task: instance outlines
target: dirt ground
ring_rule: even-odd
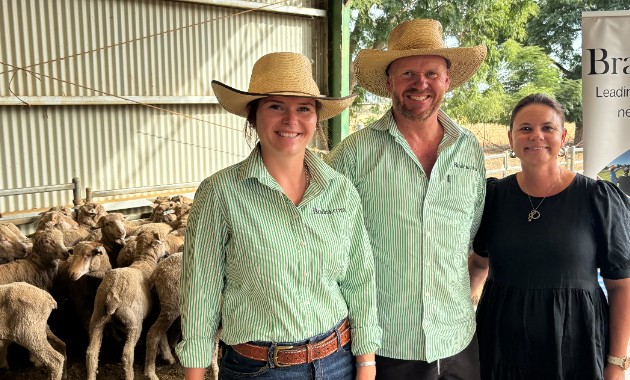
[[[67,309],[71,306],[61,302],[58,309],[54,310],[49,319],[49,325],[51,329],[66,345],[67,364],[66,368],[67,380],[83,380],[87,378],[86,373],[85,356],[89,340],[87,333],[81,326],[81,322],[75,315]],[[125,335],[122,329],[106,328],[100,352],[97,380],[117,380],[125,378],[121,358]],[[27,350],[15,344],[9,346],[7,358],[11,369],[0,369],[0,380],[48,380],[48,370],[44,367],[35,367],[29,362]],[[144,343],[146,339],[146,332],[156,316],[150,316],[143,327],[143,333],[136,347],[134,357],[134,365],[135,379],[144,380],[144,366],[145,354]],[[169,365],[157,359],[156,364],[156,373],[161,380],[183,380],[183,367],[178,363]],[[169,333],[169,337],[173,345],[179,336],[179,330],[173,327]],[[205,379],[210,380],[215,379],[208,368]]]
[[[42,367],[34,367],[27,359],[28,355],[26,351],[19,347],[12,345],[9,351],[9,362],[12,368],[8,370],[4,369],[0,369],[0,379],[7,380],[49,380],[48,371]],[[125,378],[122,364],[120,361],[120,354],[116,357],[106,354],[105,357],[101,356],[98,369],[97,380],[117,380]],[[86,380],[86,375],[85,356],[77,355],[76,353],[68,357],[67,367],[66,372],[67,376],[66,380]],[[156,362],[156,373],[161,380],[179,380],[183,379],[183,368],[178,364],[169,365],[161,362]],[[145,379],[143,372],[144,368],[144,352],[140,349],[136,351],[134,369],[135,379]],[[213,379],[211,372],[207,370],[205,379],[209,380]]]
[[[5,370],[0,369],[0,378],[7,380],[49,380],[47,369],[44,368],[29,366]],[[115,380],[124,379],[124,373],[121,363],[100,363],[97,378],[99,380]],[[183,369],[179,364],[172,365],[158,365],[156,369],[156,373],[161,380],[179,380],[183,379]],[[67,380],[86,380],[86,370],[85,363],[75,360],[69,360],[67,368]],[[140,363],[135,363],[134,370],[136,379],[144,379],[143,370],[143,365]],[[212,378],[206,375],[207,380]]]

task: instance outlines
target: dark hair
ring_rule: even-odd
[[[511,114],[510,123],[509,127],[511,132],[512,131],[515,118],[518,113],[525,107],[529,105],[536,104],[540,104],[545,105],[553,109],[560,118],[561,120],[561,126],[564,130],[564,124],[565,120],[564,109],[562,105],[557,101],[553,98],[547,95],[539,93],[534,93],[536,94],[531,94],[525,97],[518,102],[514,108]]]
[[[265,98],[260,98],[251,101],[246,105],[247,113],[245,127],[245,136],[248,143],[252,146],[255,144],[256,140],[255,124],[256,122],[256,115],[260,100]],[[322,106],[320,102],[316,100],[315,102],[316,106],[317,122],[316,130],[318,135],[327,145],[326,136],[323,130],[323,126],[319,119]]]

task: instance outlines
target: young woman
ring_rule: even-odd
[[[220,379],[253,378],[278,379],[373,379],[375,375],[374,351],[379,347],[381,331],[377,323],[373,260],[369,241],[363,222],[360,199],[351,183],[305,148],[319,127],[319,122],[339,114],[350,105],[354,97],[332,98],[321,96],[312,76],[310,59],[294,53],[271,53],[260,58],[254,66],[248,92],[240,91],[214,80],[212,85],[219,102],[228,111],[245,118],[260,140],[248,158],[209,177],[199,186],[191,212],[186,236],[181,281],[181,307],[183,340],[177,348],[187,380],[201,379],[212,357],[212,340],[220,321],[222,326],[222,340],[226,346],[219,372]]]

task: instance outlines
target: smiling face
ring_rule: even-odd
[[[263,155],[271,154],[276,155],[303,155],[307,145],[312,138],[316,130],[318,121],[317,104],[313,98],[306,98],[279,96],[271,96],[260,100],[257,107],[254,125],[259,138]]]
[[[557,159],[559,151],[564,145],[567,132],[564,128],[561,115],[553,108],[544,104],[533,103],[522,107],[514,116],[510,132],[508,134],[510,145],[524,166],[528,164],[537,165],[552,164],[557,166]]]
[[[388,73],[387,88],[391,95],[394,113],[411,120],[417,120],[424,121],[437,112],[449,87],[450,80],[448,76],[447,61],[441,56],[411,56],[398,59],[391,63]]]

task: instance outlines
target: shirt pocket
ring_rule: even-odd
[[[449,202],[449,208],[454,212],[456,217],[463,216],[472,217],[475,212],[475,204],[478,198],[478,191],[480,187],[480,177],[478,173],[473,171],[456,171],[455,173],[449,174],[444,193],[446,197],[444,202]]]
[[[348,226],[338,229],[331,237],[322,251],[322,255],[324,275],[327,280],[331,282],[336,282],[344,277],[349,265],[349,256],[351,240],[347,233]]]

